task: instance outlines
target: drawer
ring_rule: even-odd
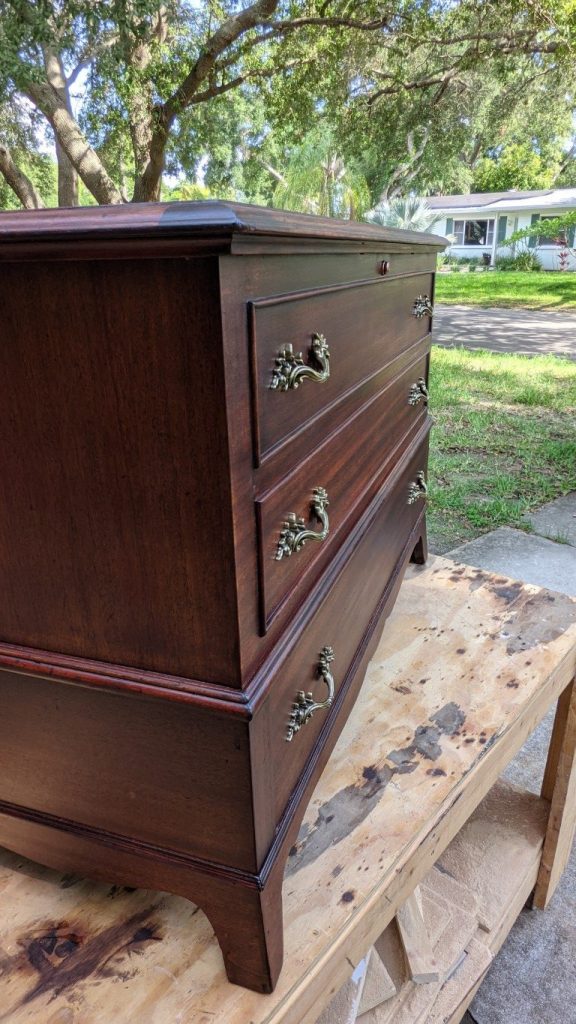
[[[256,300],[249,303],[253,376],[253,409],[255,460],[257,465],[312,420],[326,415],[329,409],[346,394],[428,333],[430,329],[430,316],[415,302],[421,296],[432,297],[433,274],[416,274],[394,279],[380,278]]]
[[[358,525],[355,535],[358,539],[347,562],[270,684],[267,695],[258,714],[261,742],[267,754],[267,787],[272,787],[269,797],[272,820],[278,821],[323,728],[327,723],[328,708],[319,708],[299,730],[287,741],[291,713],[299,691],[311,692],[315,701],[322,702],[328,695],[328,686],[321,675],[325,668],[332,674],[336,694],[353,672],[357,658],[361,656],[370,631],[370,622],[385,592],[411,533],[423,511],[424,500],[408,501],[411,484],[416,482],[420,472],[426,472],[428,451],[428,426],[427,424]],[[329,665],[320,666],[324,648],[332,648],[334,659]]]
[[[259,538],[259,596],[261,633],[265,633],[295,588],[303,594],[336,549],[352,518],[369,500],[397,456],[396,449],[407,433],[418,428],[426,412],[425,384],[419,384],[427,377],[427,355],[420,355],[419,359],[407,367],[340,429],[329,438],[293,472],[256,501]]]

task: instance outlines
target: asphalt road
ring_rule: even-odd
[[[499,352],[512,352],[526,354],[552,354],[568,356],[576,360],[576,311],[542,311],[436,304],[434,309],[433,328],[433,340],[435,344],[447,347],[463,346],[469,348],[483,348]]]

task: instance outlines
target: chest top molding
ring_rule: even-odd
[[[324,218],[243,204],[214,201],[128,204],[123,205],[7,212],[0,214],[0,260],[122,258],[126,256],[190,256],[221,252],[228,253],[348,251],[378,252],[405,251],[437,251],[446,247],[447,240],[435,235],[378,226],[365,223]]]

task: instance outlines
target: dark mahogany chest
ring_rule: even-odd
[[[181,893],[204,908],[216,932],[231,980],[263,992],[272,989],[282,962],[281,886],[284,864],[312,790],[352,706],[382,622],[391,607],[407,561],[425,559],[424,515],[428,436],[427,383],[435,256],[443,241],[435,237],[215,202],[4,214],[0,221],[0,843],[50,866],[112,881]]]

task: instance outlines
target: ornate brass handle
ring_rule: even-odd
[[[433,306],[429,296],[426,294],[417,296],[413,306],[412,313],[417,318],[421,318],[426,315],[431,317],[433,313]]]
[[[429,396],[427,386],[425,381],[422,377],[410,386],[408,398],[408,403],[410,406],[414,406],[418,405],[420,401],[424,400],[424,404],[427,405]]]
[[[408,489],[408,495],[407,502],[409,505],[413,504],[420,499],[426,498],[428,490],[425,478],[425,475],[423,471],[418,471],[415,481],[411,482]]]
[[[329,534],[329,521],[326,509],[329,503],[327,493],[323,487],[316,487],[313,492],[313,497],[310,508],[312,516],[318,519],[321,525],[321,530],[317,532],[309,529],[306,525],[305,520],[294,513],[290,513],[284,522],[278,542],[275,559],[280,560],[285,557],[289,557],[300,550],[308,540],[323,541]]]
[[[291,710],[286,736],[287,743],[291,741],[295,733],[299,731],[302,726],[306,724],[317,710],[329,708],[333,702],[335,689],[334,680],[329,667],[334,658],[333,648],[325,645],[320,652],[317,670],[318,675],[328,687],[328,695],[324,701],[315,701],[311,692],[298,691]]]
[[[312,336],[312,345],[310,351],[311,362],[316,364],[321,368],[317,369],[312,365],[304,365],[302,353],[295,354],[291,343],[281,349],[275,360],[270,388],[274,390],[285,391],[298,388],[301,381],[307,379],[322,383],[327,381],[330,376],[330,354],[328,345],[324,336],[315,332]]]

